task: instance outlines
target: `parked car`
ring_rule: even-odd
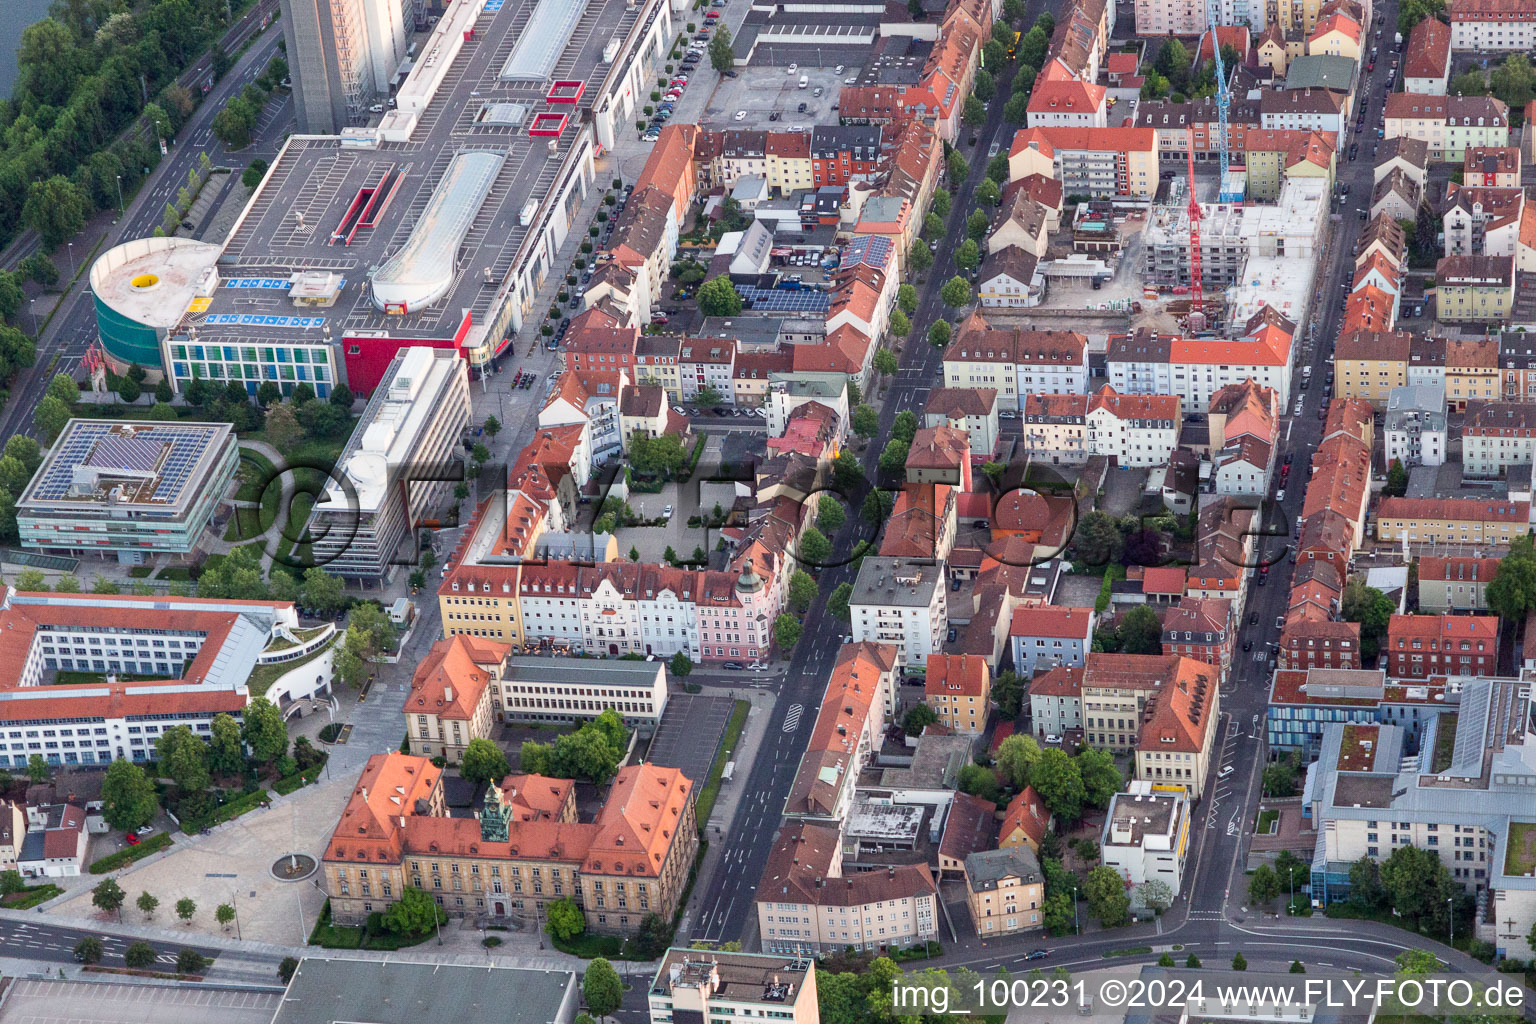
[[[130,846],[137,846],[141,841],[138,835],[131,833],[125,834],[125,842]]]
[[[733,671],[739,671],[744,670],[745,667],[743,663],[738,661],[727,661],[722,664],[722,668]]]

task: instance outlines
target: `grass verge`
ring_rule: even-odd
[[[1153,951],[1151,946],[1134,946],[1104,952],[1101,956],[1106,959],[1111,958],[1135,956],[1149,954]]]
[[[698,795],[695,808],[697,825],[700,835],[704,833],[721,785],[721,775],[740,738],[750,705],[749,701],[737,699],[725,731],[722,745],[711,767],[707,780]]]
[[[370,935],[365,928],[335,925],[331,920],[328,899],[308,940],[309,945],[330,949],[358,949],[390,951],[417,945],[429,938],[434,932],[428,932],[418,936],[401,936],[386,932]]]
[[[252,672],[247,682],[251,697],[263,696],[273,683],[287,673],[316,659],[334,646],[335,639],[302,658],[276,663],[259,665]],[[338,639],[342,634],[338,631],[335,635]]]
[[[59,886],[50,883],[25,888],[19,892],[9,894],[0,899],[0,906],[14,910],[28,910],[64,892]]]
[[[97,860],[90,864],[88,869],[91,874],[104,874],[137,861],[168,848],[172,845],[172,838],[169,833],[162,832],[151,836],[136,846],[130,847]]]

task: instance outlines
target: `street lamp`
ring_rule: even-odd
[[[1073,889],[1074,929],[1076,934],[1080,936],[1080,928],[1078,920],[1078,913],[1077,898],[1078,888],[1074,884]]]
[[[1453,905],[1454,901],[1454,897],[1448,897],[1446,901],[1448,905],[1448,922],[1450,945],[1454,950],[1454,910]]]
[[[73,279],[75,272],[73,258],[73,244],[72,241],[67,244],[70,263],[70,275]]]
[[[116,182],[119,199],[120,211],[120,217],[124,212],[124,206],[121,188],[121,173],[116,176]]]

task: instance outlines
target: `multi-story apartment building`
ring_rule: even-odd
[[[1437,18],[1428,17],[1419,21],[1410,32],[1404,50],[1403,73],[1403,92],[1442,97],[1447,91],[1451,61],[1451,28]]]
[[[1222,389],[1251,380],[1276,392],[1281,406],[1288,402],[1290,387],[1290,363],[1293,326],[1277,318],[1270,320],[1261,315],[1250,322],[1247,334],[1235,340],[1184,338],[1140,328],[1131,334],[1110,336],[1106,354],[1106,367],[1109,384],[1121,394],[1179,395],[1184,414],[1204,413],[1214,395]]]
[[[1357,330],[1341,334],[1337,340],[1334,353],[1336,375],[1335,396],[1364,399],[1377,407],[1385,407],[1392,390],[1407,386],[1407,380],[1412,334],[1405,330]]]
[[[372,913],[386,911],[409,887],[425,890],[449,916],[536,921],[545,918],[549,901],[572,898],[584,909],[588,928],[603,934],[632,934],[647,914],[672,915],[682,897],[698,843],[692,782],[676,770],[645,763],[621,768],[594,822],[575,822],[568,781],[514,775],[489,788],[479,818],[448,817],[440,770],[426,758],[391,753],[373,755],[364,767],[323,854],[321,884],[330,901],[332,919],[341,924],[360,924]]]
[[[1452,0],[1449,6],[1451,45],[1456,51],[1530,53],[1536,50],[1536,12],[1528,0]]]
[[[1061,181],[1065,195],[1085,195],[1091,199],[1128,198],[1149,199],[1155,194],[1159,180],[1157,141],[1153,128],[1143,126],[1090,128],[1054,126],[1019,129],[1010,148],[1010,181],[1038,173]]]
[[[1143,780],[1131,781],[1125,792],[1115,794],[1108,809],[1100,843],[1101,860],[1134,887],[1154,879],[1166,884],[1175,898],[1179,894],[1190,835],[1189,799],[1184,793]]]
[[[1440,210],[1441,229],[1444,234],[1443,255],[1515,256],[1521,251],[1526,212],[1525,194],[1521,187],[1472,184],[1462,187],[1449,183]],[[1497,172],[1486,176],[1498,178]],[[1465,175],[1470,183],[1473,176]]]
[[[780,955],[696,950],[669,948],[651,982],[648,993],[651,1024],[666,1024],[678,1020],[713,1020],[736,1015],[785,1021],[794,1024],[816,1024],[820,1021],[815,964],[810,959],[794,960]]]
[[[1377,509],[1377,540],[1396,543],[1405,538],[1411,543],[1429,544],[1506,545],[1529,532],[1529,502],[1494,498],[1383,498]]]
[[[1200,0],[1138,0],[1135,10],[1135,34],[1139,36],[1196,36],[1204,31],[1207,23],[1206,5]]]
[[[1167,610],[1163,617],[1162,646],[1164,653],[1177,655],[1212,665],[1218,669],[1221,678],[1225,679],[1230,668],[1236,624],[1232,621],[1231,602],[1224,599],[1184,597],[1178,605]]]
[[[1218,677],[1209,665],[1174,655],[1092,654],[1079,674],[1084,742],[1134,755],[1136,777],[1163,785],[1183,787],[1196,799],[1201,794],[1209,770],[1214,724],[1219,717]],[[1052,671],[1071,674],[1078,671],[1064,668]]]
[[[314,558],[334,574],[351,579],[381,579],[398,565],[415,563],[414,550],[400,550],[415,543],[407,535],[420,524],[421,518],[444,501],[453,485],[446,472],[423,472],[423,467],[449,467],[470,413],[466,364],[456,350],[418,346],[404,349],[393,359],[336,464],[343,479],[329,479],[323,499],[316,500],[304,529],[313,539]]]
[[[1077,464],[1097,455],[1116,458],[1121,466],[1166,466],[1177,444],[1183,418],[1178,395],[1119,394],[1108,384],[1092,395],[1027,393],[1025,397],[1023,445],[1027,452],[1056,464]]]
[[[1431,612],[1487,611],[1486,590],[1498,571],[1500,559],[1487,557],[1422,555],[1418,560],[1418,584],[1417,593],[1419,609]]]
[[[1519,147],[1490,147],[1476,146],[1467,148],[1463,164],[1463,183],[1468,186],[1520,188],[1522,164]]]
[[[1316,758],[1328,723],[1393,724],[1418,737],[1426,720],[1437,715],[1447,700],[1447,687],[1441,683],[1387,682],[1385,670],[1350,670],[1315,668],[1303,671],[1283,669],[1275,673],[1270,690],[1267,714],[1267,741],[1271,750],[1300,753],[1306,762]]]
[[[991,672],[986,659],[974,655],[934,653],[927,656],[926,665],[924,702],[938,714],[939,722],[956,733],[979,734],[985,730],[989,707]]]
[[[1388,396],[1384,421],[1385,454],[1388,465],[1396,461],[1407,467],[1419,465],[1438,466],[1445,462],[1447,447],[1447,421],[1444,388],[1431,385],[1408,385],[1391,389]]]
[[[1388,676],[1399,679],[1424,679],[1440,676],[1492,676],[1496,671],[1498,648],[1498,618],[1494,616],[1462,615],[1398,615],[1391,616],[1385,646],[1389,659]]]
[[[1027,846],[1019,846],[972,853],[964,859],[964,871],[968,905],[977,936],[985,939],[1036,930],[1043,926],[1044,878],[1035,852]]]
[[[1200,230],[1202,282],[1207,291],[1242,281],[1250,261],[1257,258],[1311,259],[1316,252],[1328,212],[1329,182],[1323,178],[1287,178],[1275,202],[1246,205],[1202,203]],[[1150,213],[1145,233],[1145,272],[1150,285],[1169,287],[1190,284],[1190,221],[1187,205],[1156,206]]]
[[[1471,401],[1491,401],[1499,398],[1501,385],[1500,342],[1492,338],[1463,337],[1443,341],[1445,394],[1448,406],[1457,411],[1465,410]]]
[[[862,562],[850,597],[851,633],[855,641],[890,645],[897,649],[899,663],[912,668],[926,667],[928,656],[939,651],[947,621],[946,588],[942,562],[932,559],[911,559],[868,555]]]
[[[858,776],[881,746],[885,722],[895,717],[898,684],[895,675],[898,655],[890,645],[857,643],[841,645],[805,752],[801,759],[783,811],[785,817],[837,826],[845,820],[853,801]]]
[[[765,952],[811,954],[848,948],[882,953],[938,939],[938,890],[927,864],[894,866],[884,870],[843,872],[843,841],[838,828],[798,822],[781,829],[755,893],[760,943]]]
[[[1471,477],[1500,477],[1512,466],[1531,466],[1536,448],[1536,406],[1528,402],[1473,402],[1468,405],[1462,433],[1462,462],[1464,475]]]
[[[1029,685],[1031,720],[1036,737],[1063,736],[1069,731],[1083,729],[1082,700],[1083,667],[1061,666],[1048,669],[1035,677]]]
[[[1088,374],[1086,336],[1073,331],[1045,331],[992,328],[979,313],[974,313],[957,329],[955,338],[944,352],[944,383],[947,388],[989,388],[997,391],[1000,409],[1022,411],[1025,396],[1034,393],[1082,394],[1086,389]]]
[[[1440,259],[1436,266],[1436,315],[1441,321],[1464,322],[1501,322],[1508,318],[1513,307],[1515,279],[1513,258],[1506,256],[1448,256]]]
[[[1385,137],[1389,139],[1405,136],[1426,141],[1429,161],[1461,163],[1468,147],[1508,146],[1509,131],[1508,108],[1501,100],[1485,96],[1438,96],[1403,92],[1387,94],[1385,105]]]
[[[997,452],[1000,437],[999,422],[999,397],[996,388],[945,388],[932,389],[925,407],[923,425],[930,428],[945,425],[965,432],[973,459],[988,460]]]
[[[1077,608],[1048,605],[1025,605],[1014,609],[1009,625],[1009,637],[1015,671],[1026,679],[1042,670],[1060,666],[1081,666],[1091,646],[1096,615],[1092,608]]]
[[[1309,87],[1283,90],[1267,89],[1259,94],[1260,128],[1267,129],[1313,131],[1323,133],[1333,140],[1340,139],[1344,126],[1348,104],[1348,93],[1341,90]]]

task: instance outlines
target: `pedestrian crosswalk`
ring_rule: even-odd
[[[791,733],[797,730],[802,715],[804,711],[804,705],[800,704],[794,704],[788,710],[782,728],[783,733]]]

